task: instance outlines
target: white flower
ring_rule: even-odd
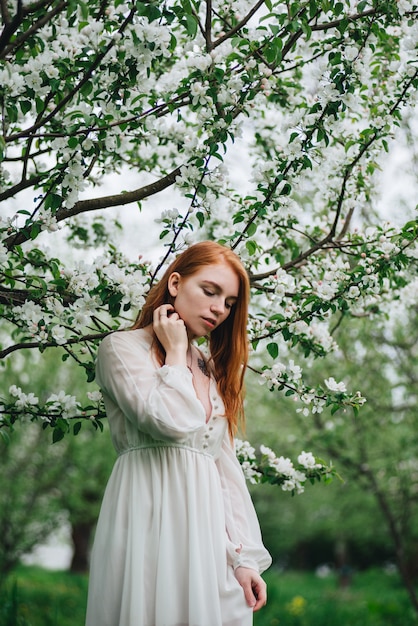
[[[250,483],[254,484],[258,483],[260,478],[262,474],[253,468],[253,467],[249,461],[244,461],[241,465],[245,477]]]
[[[307,469],[312,469],[316,468],[321,467],[321,464],[317,464],[315,460],[315,458],[311,452],[308,452],[302,451],[300,455],[298,457],[298,463]]]
[[[236,455],[243,456],[247,460],[255,460],[255,451],[254,447],[252,447],[248,441],[243,441],[239,439],[235,439],[235,449]]]
[[[329,390],[335,392],[340,392],[345,393],[346,391],[346,386],[344,382],[339,382],[338,384],[332,376],[324,381]]]
[[[276,458],[273,464],[274,469],[280,474],[287,476],[292,476],[295,470],[294,469],[293,464],[290,459],[282,456]]]
[[[51,404],[51,409],[61,411],[62,409],[62,416],[67,417],[76,413],[77,409],[77,402],[75,397],[68,395],[62,390],[57,394],[52,394],[47,400],[47,404]]]
[[[209,100],[206,94],[206,86],[196,82],[192,84],[190,88],[190,92],[192,97],[192,103],[194,107],[199,104],[202,105],[206,104]]]
[[[157,223],[161,223],[167,221],[168,221],[174,224],[180,214],[178,210],[179,209],[174,208],[173,209],[169,209],[162,211],[160,218],[156,218],[154,221]]]
[[[57,325],[53,327],[52,328],[50,332],[52,337],[56,342],[59,346],[64,344],[66,340],[65,335],[65,328],[61,326]]]
[[[267,457],[270,463],[272,463],[276,460],[276,456],[274,452],[268,447],[262,444],[261,446],[260,444],[260,451],[262,454],[263,455]]]
[[[293,380],[297,380],[301,379],[302,375],[302,369],[299,365],[295,365],[293,360],[290,360],[289,363],[288,367],[288,371],[291,372]]]
[[[360,289],[356,286],[351,286],[348,291],[347,296],[348,298],[352,298],[354,299],[359,297],[360,295]]]
[[[354,61],[357,56],[358,56],[359,52],[358,48],[355,46],[349,45],[344,48],[344,54],[345,58],[349,61]]]
[[[196,68],[203,72],[211,65],[212,61],[212,56],[208,55],[197,54],[199,55],[189,57],[186,62],[188,67],[191,69]]]
[[[102,398],[102,393],[99,391],[95,391],[91,392],[87,392],[87,397],[93,402],[100,402]]]
[[[39,399],[32,392],[28,394],[24,393],[21,388],[16,386],[17,385],[12,385],[9,389],[9,393],[13,396],[17,398],[15,405],[16,408],[23,410],[29,407],[37,405],[39,403]]]
[[[21,388],[20,388],[15,385],[13,385],[9,387],[9,392],[12,396],[19,397],[22,393],[22,392]]]

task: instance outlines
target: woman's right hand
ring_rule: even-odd
[[[165,363],[168,365],[183,365],[187,366],[187,355],[188,343],[187,330],[183,321],[179,316],[172,305],[166,304],[155,309],[153,316],[153,329],[156,335],[166,352],[166,358]]]

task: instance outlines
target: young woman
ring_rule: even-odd
[[[145,305],[132,330],[113,333],[104,339],[99,349],[97,364],[97,380],[103,392],[113,442],[119,455],[106,489],[98,522],[92,554],[86,626],[251,626],[253,613],[266,603],[266,586],[260,575],[272,561],[262,542],[258,521],[239,465],[234,454],[233,439],[242,410],[242,386],[248,351],[246,332],[249,289],[248,277],[238,257],[230,250],[213,242],[202,242],[192,246],[175,259],[159,283],[151,289]],[[210,358],[206,359],[192,340],[209,335]]]

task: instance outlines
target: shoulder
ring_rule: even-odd
[[[145,329],[136,329],[134,330],[128,330],[116,331],[109,334],[101,341],[98,352],[98,357],[102,353],[110,351],[129,350],[135,351],[138,350],[149,352],[151,348],[153,340],[151,335]]]

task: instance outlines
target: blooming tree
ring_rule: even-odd
[[[376,316],[407,292],[412,298],[417,255],[417,223],[410,219],[400,227],[384,221],[376,214],[375,183],[382,153],[391,149],[394,136],[415,104],[418,82],[418,4],[407,0],[320,1],[229,0],[225,2],[180,0],[134,2],[65,0],[5,1],[0,6],[4,28],[0,36],[1,164],[0,310],[3,321],[0,358],[11,359],[22,349],[43,350],[56,347],[86,371],[88,380],[94,380],[94,359],[98,341],[111,330],[128,326],[150,287],[173,256],[190,242],[212,237],[237,251],[248,269],[254,293],[249,328],[254,367],[268,387],[294,396],[304,417],[349,406],[356,410],[365,402],[360,392],[329,376],[314,388],[304,381],[303,362],[337,349],[332,329],[351,316]],[[20,419],[38,420],[53,428],[55,441],[70,429],[76,434],[86,419],[98,427],[104,414],[99,392],[92,390],[88,399],[76,398],[61,390],[41,400],[31,391],[14,386],[1,394],[1,432]],[[165,252],[155,264],[132,258],[112,245],[114,208],[121,209],[139,203],[138,229],[143,215],[151,210],[160,227],[156,242]],[[176,204],[155,215],[160,193],[171,187]],[[87,251],[84,258],[67,260],[62,252],[64,240]],[[113,195],[101,195],[100,185],[112,181]],[[277,468],[277,459],[264,450],[270,468]],[[231,175],[236,165],[244,171],[238,181]],[[272,367],[265,366],[265,353],[273,359]],[[304,480],[296,474],[295,491]]]

